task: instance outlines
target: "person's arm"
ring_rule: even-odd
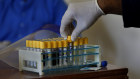
[[[105,14],[120,14],[121,16],[122,12],[122,0],[97,0],[98,4],[102,10],[103,10]]]

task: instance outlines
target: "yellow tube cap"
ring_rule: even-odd
[[[36,42],[37,41],[33,40],[33,48],[36,48]]]
[[[29,43],[29,47],[31,47],[32,49],[33,45],[33,40],[30,40]]]
[[[29,47],[29,40],[26,40],[26,47]]]
[[[68,42],[72,42],[71,37],[72,36],[68,36],[67,38]]]
[[[83,45],[84,40],[82,39],[84,38],[80,38],[79,41],[79,45]]]
[[[55,41],[51,41],[52,43],[52,48],[57,48],[57,42]]]
[[[88,44],[88,38],[86,36],[84,39],[84,44]]]
[[[75,42],[74,40],[74,46],[78,46],[78,38]]]
[[[59,49],[60,48],[62,47],[62,41],[57,41]]]
[[[45,42],[41,41],[40,42],[40,49],[45,49]]]
[[[40,48],[40,41],[36,41],[36,48]]]
[[[46,46],[47,44],[46,48],[50,49],[51,47],[51,41],[46,41]]]
[[[63,47],[68,47],[68,41],[67,40],[63,40],[62,43]]]

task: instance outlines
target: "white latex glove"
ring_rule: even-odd
[[[72,41],[74,41],[80,33],[87,29],[92,25],[93,25],[98,18],[105,13],[100,9],[100,7],[98,5],[97,0],[90,0],[92,1],[87,1],[74,3],[70,3],[67,10],[64,15],[62,19],[61,24],[60,30],[61,36],[66,38],[67,36],[67,32],[71,29],[68,29],[70,24],[75,20],[77,23],[76,27],[75,28],[72,33],[71,37]]]

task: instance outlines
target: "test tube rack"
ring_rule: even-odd
[[[45,41],[43,40],[30,40],[30,45],[27,41],[29,42],[29,40],[26,41],[26,48],[20,49],[19,52],[19,71],[23,71],[23,70],[27,71],[36,72],[40,74],[38,75],[43,75],[51,72],[63,70],[74,69],[80,69],[80,68],[93,65],[99,67],[101,63],[100,57],[100,53],[99,51],[100,47],[99,45],[95,45],[83,44],[83,47],[78,46],[74,46],[78,44],[75,44],[73,46],[73,48],[69,48],[69,44],[67,47],[67,50],[64,50],[63,46],[61,51],[60,49],[59,51],[59,45],[56,47],[58,48],[54,50],[56,51],[52,51],[53,49],[48,50],[44,48],[45,46]],[[37,42],[34,44],[33,41],[37,41],[39,42],[40,48],[34,48],[33,44],[34,45],[36,45],[37,47]],[[42,46],[43,44],[44,46],[44,47]],[[47,40],[48,42],[48,39]]]

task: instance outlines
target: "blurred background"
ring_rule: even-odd
[[[53,36],[56,37],[60,36],[59,31],[60,26],[62,17],[65,12],[67,8],[67,6],[64,0],[28,0],[0,0],[0,36],[0,49],[5,48],[6,46],[16,42],[17,41],[25,37],[26,36],[36,32],[37,34],[35,37],[35,39],[40,39],[41,37],[52,38]],[[54,33],[55,33],[57,34],[54,35]],[[37,32],[40,31],[42,32]],[[44,31],[45,30],[47,31]],[[53,31],[53,34],[52,33]],[[46,34],[48,35],[45,35]],[[39,36],[40,35],[42,36]]]

